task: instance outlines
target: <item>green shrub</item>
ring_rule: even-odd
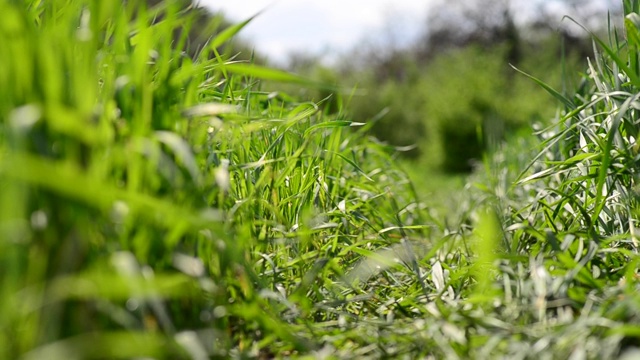
[[[437,54],[425,64],[409,66],[401,78],[390,77],[382,81],[372,75],[365,75],[372,69],[365,69],[357,87],[362,94],[353,96],[345,109],[355,121],[376,121],[371,130],[374,136],[394,146],[416,146],[410,151],[402,153],[405,157],[419,159],[421,163],[432,164],[448,172],[469,172],[474,164],[481,160],[486,150],[496,146],[508,136],[535,122],[543,122],[553,115],[553,103],[541,89],[511,68],[505,61],[505,48],[497,45],[489,49],[471,45]],[[560,78],[561,70],[556,60],[547,59],[542,54],[526,52],[531,58],[522,61],[524,67],[542,69],[554,80]],[[557,47],[554,43],[543,46],[551,51]],[[574,61],[570,60],[567,67],[572,68]]]

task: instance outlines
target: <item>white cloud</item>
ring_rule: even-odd
[[[221,10],[234,21],[244,20],[264,10],[241,34],[254,43],[258,51],[277,61],[285,60],[291,51],[310,51],[316,53],[335,53],[352,46],[365,37],[371,38],[383,34],[388,35],[390,30],[395,40],[400,41],[410,39],[419,32],[426,18],[428,5],[441,4],[451,0],[347,0],[331,1],[309,0],[200,0],[200,3],[214,10]],[[559,0],[513,0],[514,14],[518,20],[526,20],[526,15],[539,11],[539,6],[544,4],[552,14],[557,13],[559,18],[566,14],[568,8],[563,6],[557,9],[553,8],[563,2]],[[580,6],[601,6],[603,10],[617,0],[586,0]],[[384,31],[389,26],[394,27]]]
[[[233,1],[201,0],[200,3],[214,10],[221,10],[233,20],[238,21],[246,19],[262,10],[265,10],[244,29],[243,36],[253,41],[259,51],[267,54],[275,60],[284,60],[290,51],[305,51],[318,52],[328,48],[336,51],[347,48],[377,29],[382,29],[386,23],[395,21],[394,17],[399,19],[406,31],[415,33],[419,23],[424,19],[428,0],[354,0],[328,1],[306,0],[241,0]]]

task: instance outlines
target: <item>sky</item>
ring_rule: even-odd
[[[200,0],[200,4],[216,11],[222,10],[232,21],[241,21],[261,12],[241,33],[242,37],[254,44],[257,51],[268,56],[271,61],[284,63],[290,52],[335,53],[346,50],[364,39],[384,33],[383,29],[393,26],[392,33],[397,35],[396,40],[409,42],[417,36],[428,14],[430,6],[446,0],[256,0]],[[546,4],[561,18],[565,9],[560,8],[557,0],[516,0],[519,16],[525,16],[532,13],[540,3]],[[584,0],[583,4],[588,2],[602,10],[606,17],[606,7],[621,0]]]
[[[408,40],[417,34],[420,23],[426,15],[427,3],[431,0],[351,0],[329,1],[307,0],[233,0],[229,1],[219,0],[203,0],[199,2],[213,10],[222,10],[231,20],[240,21],[248,18],[263,10],[241,33],[244,38],[251,41],[259,52],[267,54],[271,60],[283,61],[291,51],[309,51],[314,53],[345,50],[369,34],[383,28],[394,17],[401,18],[401,23]]]

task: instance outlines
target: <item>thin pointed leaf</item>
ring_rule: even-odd
[[[221,32],[213,39],[209,45],[209,48],[215,49],[222,45],[229,40],[234,36],[247,25],[255,18],[261,14],[261,11],[246,20],[237,24],[231,26],[227,28]]]
[[[532,80],[546,90],[547,92],[560,101],[566,106],[571,109],[575,109],[575,105],[572,101],[561,94],[554,89],[550,86],[541,80],[519,69],[512,65],[510,65],[513,69]]]

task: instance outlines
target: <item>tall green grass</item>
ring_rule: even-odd
[[[0,94],[0,358],[49,359],[156,358],[182,359],[301,357],[355,358],[614,358],[632,349],[638,338],[637,174],[638,50],[638,1],[625,1],[627,40],[612,30],[611,39],[594,41],[596,53],[579,89],[569,96],[546,87],[565,106],[554,125],[529,138],[517,139],[486,160],[487,173],[477,175],[475,187],[467,186],[460,221],[433,217],[390,154],[393,149],[368,137],[366,119],[347,119],[343,112],[265,89],[265,81],[333,89],[284,72],[239,60],[229,42],[248,22],[228,27],[201,47],[186,36],[196,19],[182,3],[167,1],[151,7],[142,2],[34,1],[0,3]]]
[[[638,218],[637,172],[639,159],[636,141],[638,134],[638,38],[634,34],[638,32],[638,1],[624,1],[625,17],[623,34],[612,28],[608,39],[601,39],[593,35],[594,53],[580,85],[573,94],[565,95],[553,89],[537,78],[532,77],[563,105],[553,125],[535,130],[536,139],[520,139],[488,161],[492,175],[482,188],[503,216],[505,257],[500,261],[502,289],[505,299],[517,300],[510,306],[516,315],[511,321],[529,326],[518,331],[524,336],[512,344],[534,357],[614,358],[627,351],[633,358],[640,324],[635,314],[637,310]]]
[[[297,102],[284,94],[262,92],[261,80],[292,82],[303,86],[315,84],[283,72],[235,60],[233,51],[218,52],[247,22],[227,28],[201,48],[193,49],[187,36],[195,18],[179,2],[162,2],[152,8],[142,2],[30,1],[0,3],[3,20],[0,29],[0,78],[4,85],[0,91],[0,258],[2,263],[0,305],[0,358],[194,358],[266,355],[318,350],[320,342],[309,328],[313,323],[337,318],[336,312],[324,309],[329,301],[344,307],[356,289],[339,280],[361,254],[398,241],[400,229],[406,225],[420,224],[418,212],[406,210],[413,198],[405,176],[393,166],[384,146],[366,139],[357,124],[340,116],[326,117],[314,103]]]

